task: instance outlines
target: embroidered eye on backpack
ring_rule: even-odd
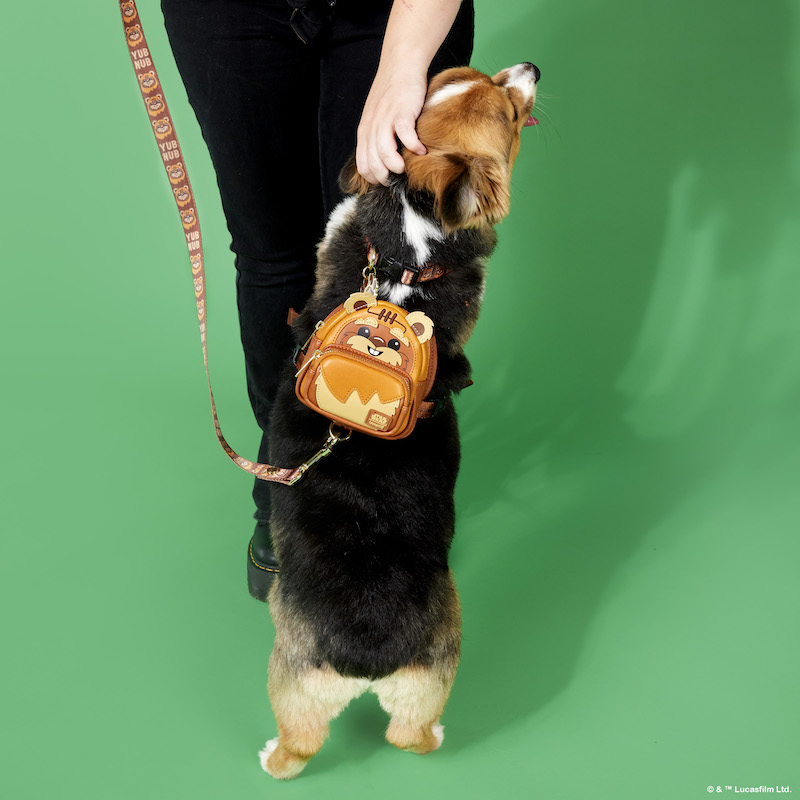
[[[298,371],[295,391],[299,400],[319,413],[349,429],[388,439],[404,438],[412,432],[418,418],[431,415],[431,403],[425,401],[435,378],[437,354],[433,322],[421,311],[409,312],[387,301],[379,300],[372,294],[361,292],[352,295],[316,326],[315,330],[297,360]]]

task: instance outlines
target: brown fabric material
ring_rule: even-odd
[[[434,383],[437,361],[433,322],[421,312],[409,312],[387,301],[377,299],[372,293],[360,292],[352,295],[318,324],[304,351],[300,353],[297,363],[296,395],[301,402],[326,417],[349,429],[386,439],[404,438],[413,431],[418,418],[432,416],[436,404],[423,401]]]

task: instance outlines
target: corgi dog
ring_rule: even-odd
[[[436,403],[438,413],[418,421],[411,435],[391,442],[356,431],[294,486],[273,485],[271,533],[280,571],[268,592],[276,632],[269,664],[268,690],[279,733],[260,753],[261,766],[275,778],[295,778],[325,742],[331,720],[362,692],[373,691],[390,718],[385,739],[400,749],[425,755],[443,743],[442,714],[458,668],[460,645],[460,605],[447,557],[455,522],[454,489],[461,456],[453,396],[470,383],[470,366],[463,349],[477,320],[484,291],[485,265],[497,242],[493,226],[509,213],[511,171],[520,148],[521,129],[532,124],[539,69],[526,61],[490,77],[468,67],[447,70],[432,78],[416,130],[428,153],[404,152],[405,173],[390,176],[389,186],[368,184],[357,172],[352,158],[339,179],[346,197],[333,212],[319,247],[315,289],[309,302],[292,326],[298,344],[308,340],[319,320],[360,290],[371,247],[377,255],[378,296],[412,313],[421,312],[434,323],[438,357],[436,376],[427,399]],[[330,422],[295,397],[294,365],[287,365],[271,419],[271,463],[302,464],[326,439]],[[383,354],[387,345],[365,329],[363,352]]]

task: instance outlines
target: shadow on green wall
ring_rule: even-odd
[[[466,575],[464,662],[448,714],[453,746],[490,733],[542,708],[568,685],[595,611],[616,570],[685,498],[737,458],[743,440],[763,427],[767,450],[798,444],[793,410],[800,398],[797,309],[797,185],[790,162],[797,157],[795,101],[790,83],[792,19],[787,1],[770,4],[769,14],[755,13],[751,4],[681,1],[662,6],[629,2],[535,3],[478,47],[472,64],[489,72],[524,58],[541,67],[542,126],[529,130],[515,171],[512,215],[500,228],[501,246],[491,264],[486,305],[470,350],[476,384],[459,401],[465,458],[458,490],[459,528],[453,558]],[[480,702],[480,727],[475,729],[474,704]],[[789,423],[793,436],[778,434]]]

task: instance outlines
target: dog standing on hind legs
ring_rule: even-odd
[[[329,723],[355,698],[369,690],[376,694],[382,707],[391,717],[386,734],[387,740],[398,748],[420,754],[431,752],[442,744],[443,730],[439,720],[454,680],[458,663],[460,630],[460,612],[454,584],[450,578],[450,606],[442,625],[439,656],[428,665],[414,664],[400,668],[385,677],[374,680],[343,676],[329,665],[311,666],[306,644],[314,641],[309,629],[296,636],[295,619],[289,618],[287,627],[282,625],[284,609],[280,608],[280,600],[271,608],[276,627],[276,640],[269,664],[269,693],[278,726],[278,737],[269,742],[261,753],[262,767],[276,778],[291,778],[298,774],[327,738]],[[278,594],[273,590],[271,600]]]
[[[508,214],[510,172],[519,151],[521,129],[536,122],[532,116],[539,70],[526,61],[490,77],[470,68],[449,69],[433,78],[416,128],[428,154],[403,153],[407,172],[391,177],[389,186],[370,186],[357,174],[353,160],[344,169],[340,182],[349,195],[333,212],[318,251],[317,279],[313,296],[293,325],[297,344],[307,341],[319,320],[361,288],[369,251],[378,253],[379,296],[434,322],[438,357],[436,377],[427,399],[435,402],[440,413],[419,421],[410,436],[389,442],[357,432],[294,486],[273,486],[271,533],[281,570],[268,595],[276,633],[269,665],[269,694],[279,731],[260,753],[262,767],[277,779],[297,776],[327,738],[330,722],[356,697],[371,690],[391,717],[385,738],[398,748],[423,755],[436,749],[444,739],[440,719],[457,671],[460,643],[460,606],[447,558],[455,521],[453,496],[460,458],[457,420],[451,397],[470,383],[470,369],[463,348],[475,325],[483,296],[486,263],[497,241],[493,226]],[[298,401],[294,391],[294,365],[287,365],[271,419],[271,462],[281,464],[302,464],[325,439],[329,421]],[[360,334],[369,338],[369,355],[400,348],[400,342],[375,336],[375,326],[366,319]]]

